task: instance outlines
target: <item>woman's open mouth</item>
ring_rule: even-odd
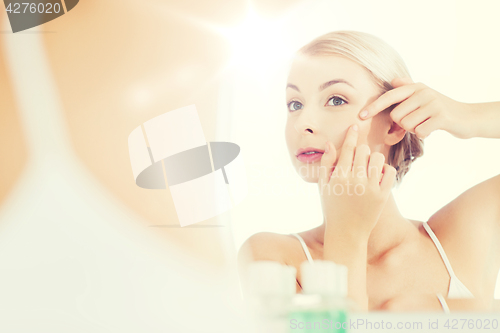
[[[307,148],[303,149],[298,149],[297,159],[302,162],[307,163],[312,163],[321,160],[321,156],[323,156],[324,151],[319,149],[315,150],[314,148]]]

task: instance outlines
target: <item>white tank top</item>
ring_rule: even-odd
[[[205,264],[180,252],[178,248],[162,240],[132,211],[111,196],[81,164],[69,144],[69,139],[62,117],[60,100],[45,55],[41,38],[35,28],[24,34],[2,34],[4,54],[13,84],[30,157],[23,174],[0,208],[0,332],[251,332],[240,291],[236,265],[229,267],[226,272],[215,271]],[[6,24],[2,30],[10,31]]]
[[[435,244],[440,254],[448,272],[450,276],[450,282],[448,291],[447,298],[453,299],[458,298],[474,298],[473,294],[469,290],[458,278],[455,274],[447,257],[439,241],[430,227],[425,221],[423,225],[425,229]],[[306,257],[309,262],[313,263],[313,259],[307,246],[301,236],[296,233],[292,233],[299,241],[305,253]],[[437,297],[445,313],[449,313],[450,312],[445,300],[441,294],[436,294]]]

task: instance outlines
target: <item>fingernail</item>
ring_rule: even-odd
[[[361,119],[362,118],[364,118],[368,115],[368,111],[367,110],[363,110],[360,114]]]
[[[329,151],[329,145],[327,141],[326,144],[325,153],[328,153]]]
[[[358,125],[356,124],[354,124],[352,128],[353,128],[354,131],[358,131]]]

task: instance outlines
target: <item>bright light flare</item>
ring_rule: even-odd
[[[259,16],[251,7],[246,17],[239,25],[232,27],[220,28],[219,30],[230,42],[232,46],[232,55],[230,65],[241,69],[245,69],[251,71],[265,71],[274,65],[289,58],[292,53],[291,47],[286,41],[286,35],[284,31],[284,26],[283,19],[269,20]]]

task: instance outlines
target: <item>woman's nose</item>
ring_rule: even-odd
[[[316,121],[313,117],[311,110],[307,110],[303,109],[298,117],[294,125],[296,131],[300,134],[312,134],[317,132],[317,128]]]

